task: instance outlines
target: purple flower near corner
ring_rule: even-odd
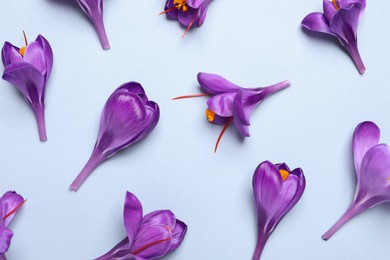
[[[204,93],[177,97],[173,100],[204,96],[210,96],[207,102],[208,108],[206,111],[206,115],[209,122],[219,125],[224,125],[215,147],[214,151],[215,153],[222,136],[231,122],[234,122],[236,128],[241,135],[245,137],[249,137],[250,115],[255,108],[268,96],[282,89],[289,87],[291,82],[285,81],[266,87],[255,88],[251,89],[247,88],[243,88],[230,82],[219,75],[206,73],[198,73],[198,79],[201,89]]]
[[[103,20],[103,0],[76,0],[82,9],[88,16],[93,24],[97,33],[103,49],[110,49],[110,45],[107,36]]]
[[[143,216],[142,205],[135,195],[127,191],[126,195],[124,209],[124,224],[128,236],[119,243],[107,253],[102,256],[94,260],[109,260],[113,259],[120,260],[140,260],[157,259],[163,257],[178,248],[184,239],[187,229],[187,225],[183,222],[177,219],[173,213],[169,210],[161,210],[155,211]]]
[[[19,48],[6,41],[2,49],[2,59],[5,69],[2,78],[15,86],[25,98],[31,106],[36,117],[39,132],[40,140],[45,141],[47,140],[44,114],[46,85],[48,81],[52,68],[53,62],[53,55],[51,47],[48,41],[43,36],[39,35],[34,42],[28,43],[25,35],[24,34],[26,46]]]
[[[361,74],[363,74],[366,70],[358,50],[357,37],[357,29],[360,18],[363,13],[366,6],[366,0],[323,0],[323,4],[324,14],[318,12],[312,13],[305,17],[302,22],[302,26],[312,31],[323,33],[336,37],[345,48],[351,56]]]
[[[15,216],[17,212],[25,202],[22,196],[13,191],[7,191],[0,199],[0,217],[1,215],[0,224],[0,259],[6,259],[5,254],[8,250],[12,240],[13,234],[12,230],[8,228],[9,225]]]
[[[206,17],[209,5],[212,0],[167,0],[165,7],[165,11],[159,14],[166,14],[170,19],[174,19],[179,21],[181,25],[187,28],[183,35],[183,38],[193,26],[200,27],[202,26]]]
[[[287,165],[283,163],[274,165],[267,160],[259,165],[255,171],[253,178],[253,187],[256,210],[258,230],[258,238],[256,248],[252,260],[259,260],[263,251],[265,244],[270,236],[284,216],[293,208],[300,199],[305,189],[305,178],[303,172],[299,167],[291,172]]]
[[[155,127],[159,120],[160,113],[158,104],[149,100],[144,90],[140,84],[136,82],[129,82],[120,86],[108,99],[101,115],[99,132],[96,144],[89,160],[83,169],[71,185],[70,189],[76,191],[99,164],[119,151],[126,148],[135,143],[145,138]]]
[[[334,233],[353,217],[376,205],[386,202],[390,202],[390,147],[385,144],[379,144],[380,134],[380,129],[372,122],[366,122],[359,124],[355,130],[353,137],[353,148],[354,162],[357,179],[357,184],[355,196],[349,208],[345,213],[322,237],[325,240],[330,239]]]

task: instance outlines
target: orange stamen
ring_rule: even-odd
[[[337,0],[332,0],[332,2],[336,10],[339,10],[340,8],[338,3]]]
[[[174,6],[158,14],[160,15],[165,14],[174,10],[176,9],[178,9]]]
[[[195,94],[191,95],[179,96],[171,99],[173,100],[177,100],[181,99],[192,98],[205,96],[209,96],[211,95],[206,93],[203,93],[199,94]]]
[[[165,239],[160,240],[156,241],[155,241],[144,246],[132,252],[130,253],[134,255],[135,255],[145,250],[150,247],[163,242],[171,240],[171,238],[167,238]]]
[[[2,218],[2,220],[4,220],[17,211],[27,200],[27,199],[25,200],[17,206]]]
[[[218,138],[215,146],[214,153],[216,153],[219,143],[222,137],[230,124],[233,120],[233,116],[232,118],[231,116],[225,124]]]
[[[289,175],[289,172],[286,170],[279,170],[280,173],[283,181],[287,179]]]
[[[194,18],[187,28],[182,36],[182,40],[185,36],[189,31],[193,25],[195,21],[197,16],[194,17]]]

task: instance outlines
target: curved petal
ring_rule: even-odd
[[[43,104],[44,102],[45,80],[43,75],[32,65],[28,63],[24,62],[16,63],[7,66],[2,77],[5,80],[9,82],[15,86],[25,97],[31,104],[35,103],[39,103]]]
[[[23,62],[23,58],[19,52],[20,49],[19,48],[14,46],[10,43],[9,42],[5,42],[2,49],[2,59],[4,66],[5,67],[6,67],[11,64],[19,62]]]
[[[174,229],[172,232],[172,239],[171,244],[167,253],[169,253],[175,250],[180,246],[183,241],[187,231],[187,225],[183,222],[177,219],[176,220],[176,224]]]
[[[189,6],[193,8],[198,8],[206,1],[204,0],[188,0],[186,1],[188,5]]]
[[[190,26],[195,20],[198,14],[198,10],[190,7],[189,6],[186,12],[180,11],[178,13],[178,19],[181,24],[186,27]]]
[[[162,257],[167,253],[170,247],[171,242],[172,238],[172,234],[171,229],[164,225],[156,224],[157,225],[150,226],[144,229],[142,233],[139,232],[132,245],[131,249],[131,253],[138,256],[148,259],[154,259]]]
[[[327,22],[324,15],[321,13],[316,12],[310,14],[305,17],[301,23],[303,27],[307,29],[315,32],[319,32],[332,35],[335,36],[335,34],[331,31],[330,27]]]
[[[201,5],[199,9],[197,18],[195,24],[198,27],[202,26],[205,20],[207,13],[209,5],[211,1],[212,0],[205,0],[202,5]]]
[[[287,164],[285,163],[277,163],[279,164],[275,164],[275,166],[280,172],[280,170],[284,170],[288,172],[290,175],[291,171]]]
[[[249,126],[244,124],[239,120],[234,119],[234,121],[233,119],[236,128],[241,135],[245,137],[249,137],[250,135],[249,130]]]
[[[233,105],[233,116],[234,114],[235,121],[239,121],[241,124],[250,126],[250,115],[256,107],[256,106],[262,102],[263,98],[261,91],[248,90],[240,89],[237,94],[234,100]]]
[[[46,62],[46,82],[50,76],[52,70],[53,62],[53,54],[52,49],[48,41],[42,35],[38,35],[37,39],[36,37],[36,42],[40,45],[43,50],[44,55]]]
[[[130,245],[134,243],[133,242],[135,238],[142,220],[143,213],[142,208],[142,206],[140,202],[135,195],[127,191],[126,195],[124,207],[124,222],[127,234],[129,240],[128,242]]]
[[[234,92],[227,92],[229,93],[224,93],[218,94],[208,99],[207,104],[210,110],[214,112],[218,115],[222,117],[229,117],[233,115],[233,103],[235,98],[237,94]]]
[[[24,202],[24,200],[22,196],[18,194],[14,191],[7,191],[2,197],[2,218],[11,212]],[[16,210],[14,213],[8,216],[7,217],[4,221],[4,226],[8,226],[16,214],[17,212]]]
[[[328,25],[332,20],[334,16],[337,12],[337,11],[332,1],[333,0],[323,0],[323,5],[324,15],[326,20],[325,20]]]
[[[175,215],[169,210],[159,210],[149,213],[143,217],[141,224],[140,229],[149,226],[153,225],[158,224],[164,225],[172,229],[175,227],[176,221]],[[138,232],[142,232],[141,230]]]
[[[46,60],[45,56],[44,51],[39,43],[35,42],[31,42],[26,48],[25,53],[23,58],[24,62],[26,62],[32,64],[37,70],[41,72],[42,75],[45,75],[47,71]]]
[[[384,144],[380,144],[375,146],[368,151],[364,157],[361,165],[360,178],[360,182],[358,183],[357,192],[355,197],[357,201],[370,201],[371,205],[368,205],[369,208],[375,205],[386,201],[390,201],[390,148]],[[380,198],[376,201],[375,198]]]
[[[211,123],[217,125],[224,125],[229,121],[230,117],[223,117],[216,114],[215,113],[213,120],[214,121],[208,121]],[[207,114],[206,115],[207,117]]]
[[[0,254],[3,254],[7,252],[9,248],[11,241],[11,240],[13,236],[13,232],[9,229],[7,227],[3,226],[0,225]]]
[[[166,11],[170,9],[173,9],[165,14],[169,17],[167,18],[174,19],[178,19],[178,12],[179,12],[177,8],[172,8],[174,7],[174,3],[173,0],[168,0],[166,3],[164,10]]]
[[[144,130],[141,134],[136,140],[136,141],[140,141],[141,140],[151,133],[156,126],[159,121],[160,115],[160,110],[158,104],[152,101],[148,101],[147,105],[145,107],[147,116],[146,114],[145,126],[146,124],[146,126]]]
[[[360,178],[360,170],[362,161],[367,151],[379,143],[380,135],[380,130],[377,125],[371,122],[366,121],[359,124],[356,128],[353,135],[353,147],[354,161],[357,177],[359,181]]]
[[[205,73],[198,73],[197,79],[203,91],[210,94],[218,94],[228,92],[237,92],[240,88],[240,87],[230,82],[224,78],[220,76],[215,74]]]

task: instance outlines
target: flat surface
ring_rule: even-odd
[[[141,1],[105,1],[105,23],[112,50],[103,51],[91,24],[73,0],[0,0],[0,42],[9,41],[19,46],[23,44],[22,29],[32,41],[40,33],[50,40],[54,53],[54,70],[47,87],[46,114],[48,141],[40,144],[34,115],[23,99],[9,83],[0,80],[0,193],[13,189],[29,199],[11,226],[15,234],[8,256],[10,260],[61,259],[91,259],[105,253],[125,236],[122,215],[125,190],[133,191],[143,204],[145,213],[159,209],[170,209],[190,227],[183,245],[168,259],[229,259],[250,259],[255,246],[256,228],[251,182],[254,169],[261,161],[286,162],[292,168],[301,167],[307,176],[307,188],[300,202],[280,224],[269,241],[262,259],[333,259],[376,260],[389,259],[390,205],[381,205],[353,219],[328,242],[322,241],[320,237],[348,207],[354,194],[355,178],[351,150],[351,137],[357,124],[365,120],[374,120],[382,130],[381,142],[390,142],[390,78],[389,23],[390,1],[370,1],[359,27],[359,47],[367,69],[365,76],[360,76],[350,58],[335,42],[310,35],[301,30],[300,23],[305,14],[322,10],[322,1],[242,1],[212,1],[204,27],[193,30],[181,41],[183,30],[178,23],[157,15],[164,7],[163,0]],[[155,131],[145,140],[103,163],[76,193],[68,191],[68,187],[89,158],[97,135],[100,113],[107,98],[119,85],[128,81],[140,81],[151,99],[157,101],[161,108],[161,119]],[[288,79],[293,83],[291,87],[268,98],[252,114],[251,137],[242,142],[234,128],[228,129],[215,156],[212,149],[222,127],[207,124],[204,114],[206,98],[177,101],[170,101],[171,97],[199,92],[196,74],[200,71],[217,73],[244,87],[264,86]]]

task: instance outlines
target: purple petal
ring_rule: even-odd
[[[337,12],[337,11],[332,1],[333,0],[324,0],[323,3],[324,17],[325,15],[326,20],[326,24],[329,24],[330,20],[331,22],[334,16]]]
[[[148,101],[147,105],[145,106],[146,112],[146,118],[145,123],[146,127],[139,137],[138,137],[136,141],[140,141],[141,140],[151,133],[152,131],[156,126],[159,120],[160,116],[160,112],[158,104],[152,101]]]
[[[43,50],[44,55],[46,62],[46,82],[50,76],[52,70],[53,62],[53,54],[52,49],[49,43],[42,35],[38,35],[37,39],[36,37],[36,42],[40,45]]]
[[[220,76],[215,74],[205,73],[198,73],[198,81],[203,91],[210,94],[217,94],[229,92],[237,92],[240,88],[240,87],[232,83]]]
[[[133,242],[135,238],[141,223],[143,214],[142,207],[141,203],[140,202],[137,198],[136,196],[129,192],[127,192],[126,195],[124,209],[124,222],[127,234],[129,240],[129,244],[133,244]]]
[[[195,24],[198,27],[202,26],[205,20],[207,13],[209,5],[211,1],[212,0],[205,0],[201,7],[199,9],[197,18]]]
[[[188,0],[186,1],[188,5],[189,6],[193,8],[197,8],[196,9],[200,7],[203,3],[204,2],[206,1],[204,0]]]
[[[168,252],[166,253],[169,253],[175,250],[180,246],[183,241],[187,231],[187,225],[183,222],[177,219],[176,220],[176,224],[174,229],[172,232],[172,239],[170,247]]]
[[[32,65],[39,71],[40,71],[42,75],[46,75],[47,69],[46,60],[44,51],[40,44],[37,42],[31,42],[26,48],[25,53],[23,58],[24,62],[30,63]]]
[[[229,117],[233,115],[233,106],[234,98],[238,95],[234,92],[227,92],[229,93],[224,93],[216,95],[208,99],[207,104],[210,110],[214,112],[218,115],[222,117]]]
[[[222,117],[216,114],[215,113],[214,118],[212,122],[208,121],[211,123],[217,125],[225,125],[230,118],[231,117]]]
[[[245,137],[249,137],[250,135],[249,130],[249,126],[244,124],[239,120],[235,120],[235,119],[233,120],[236,128],[241,135]]]
[[[20,49],[19,48],[14,46],[8,42],[5,42],[3,47],[2,50],[2,59],[4,66],[5,67],[6,67],[11,64],[19,62],[23,62],[23,58],[21,54],[19,52]]]
[[[143,217],[140,229],[145,227],[148,226],[158,224],[164,225],[172,229],[175,227],[176,221],[175,215],[169,210],[160,210],[149,213]]]
[[[178,14],[179,10],[176,8],[173,9],[165,14],[169,17],[168,18],[174,19],[178,19]],[[174,7],[174,3],[173,0],[168,0],[166,3],[164,10],[165,10],[165,11]]]
[[[156,224],[157,225],[149,226],[142,231],[144,232],[139,232],[132,245],[131,249],[131,253],[138,256],[148,259],[153,259],[163,257],[168,251],[170,247],[172,238],[172,230],[166,226],[162,225]]]
[[[275,166],[280,172],[280,170],[284,170],[288,172],[289,173],[291,173],[291,171],[287,164],[283,163],[277,163],[279,164],[275,164]]]
[[[301,23],[303,27],[307,29],[315,32],[319,32],[329,34],[334,36],[334,34],[331,30],[326,20],[324,15],[321,13],[311,13],[305,17]]]
[[[360,175],[361,164],[364,157],[368,150],[369,150],[373,147],[379,143],[380,135],[380,130],[377,125],[372,122],[363,122],[358,125],[355,130],[353,137],[353,147],[354,161],[357,177],[359,181]]]
[[[184,11],[179,11],[178,14],[178,19],[181,24],[186,27],[190,26],[195,20],[198,14],[198,10],[190,7],[188,7],[187,11],[183,12]]]
[[[1,199],[2,203],[2,218],[3,218],[9,213],[23,203],[24,200],[22,196],[18,194],[14,191],[8,191],[3,195]],[[7,217],[4,221],[4,226],[8,226],[14,217],[16,215],[17,211],[12,214],[8,216]]]
[[[13,238],[13,233],[11,230],[4,226],[0,225],[0,254],[3,254],[7,252],[9,248],[11,242],[12,236]]]

